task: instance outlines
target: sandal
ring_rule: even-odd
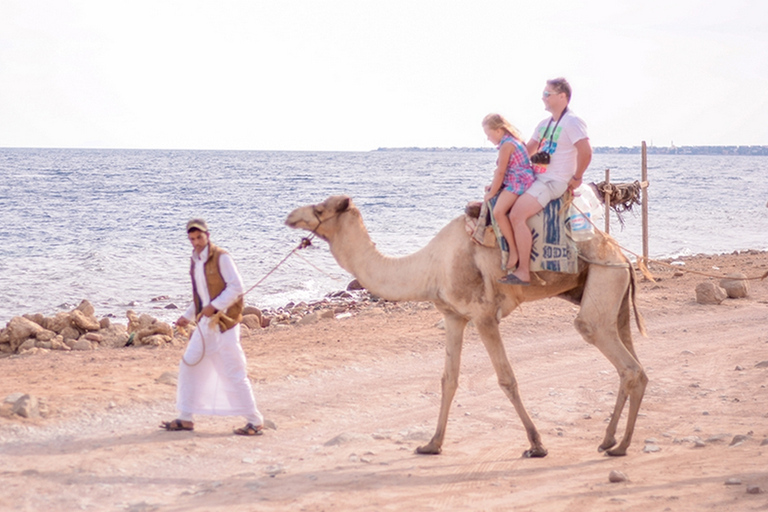
[[[159,428],[163,429],[167,431],[190,431],[194,430],[194,422],[177,419],[175,419],[169,422],[161,422]]]
[[[263,425],[256,426],[249,422],[243,427],[234,429],[233,431],[235,435],[252,436],[259,436],[263,434]]]
[[[513,274],[508,274],[503,278],[498,280],[497,282],[503,284],[514,285],[525,286],[529,286],[531,282],[523,281]]]

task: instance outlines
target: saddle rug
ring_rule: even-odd
[[[531,255],[531,271],[550,271],[568,273],[578,273],[578,252],[576,244],[570,237],[566,226],[567,212],[563,210],[564,196],[552,201],[538,213],[527,221],[532,232],[533,240]],[[495,196],[489,201],[481,203],[469,203],[465,211],[468,232],[475,242],[488,247],[501,247],[501,268],[505,269],[509,254],[507,241],[501,233],[492,214],[492,210],[496,200]]]

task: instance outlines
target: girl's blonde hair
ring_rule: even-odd
[[[496,113],[492,113],[485,116],[482,122],[482,126],[495,130],[496,129],[503,129],[512,137],[522,142],[522,135],[513,125],[502,116]]]

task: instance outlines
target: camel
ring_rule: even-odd
[[[598,231],[592,240],[577,243],[580,257],[578,274],[537,272],[546,284],[523,286],[496,283],[505,274],[500,265],[499,249],[482,246],[472,242],[465,229],[464,215],[453,219],[421,250],[405,257],[389,257],[380,253],[371,240],[358,209],[347,196],[333,196],[320,203],[297,208],[287,216],[286,225],[292,228],[308,230],[329,243],[330,251],[340,266],[352,274],[371,293],[389,301],[431,301],[444,316],[446,333],[446,353],[441,385],[442,396],[436,431],[430,441],[415,451],[420,454],[439,454],[442,449],[450,407],[457,389],[464,332],[468,322],[473,322],[495,369],[499,385],[512,403],[525,428],[530,445],[522,457],[544,457],[548,454],[538,431],[523,404],[515,377],[504,348],[499,329],[500,321],[522,303],[557,296],[581,306],[573,324],[584,339],[598,348],[617,370],[620,380],[616,403],[603,440],[597,450],[613,456],[627,455],[648,378],[634,351],[630,328],[630,306],[634,311],[639,332],[645,336],[645,326],[635,304],[635,275],[633,267],[610,236]],[[628,398],[629,410],[624,435],[618,445],[615,437],[618,423]]]

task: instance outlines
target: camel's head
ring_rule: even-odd
[[[290,227],[296,229],[303,229],[314,232],[320,237],[327,240],[334,220],[354,207],[350,198],[346,196],[332,196],[322,202],[314,205],[309,205],[295,209],[290,213],[286,219],[285,224]]]

